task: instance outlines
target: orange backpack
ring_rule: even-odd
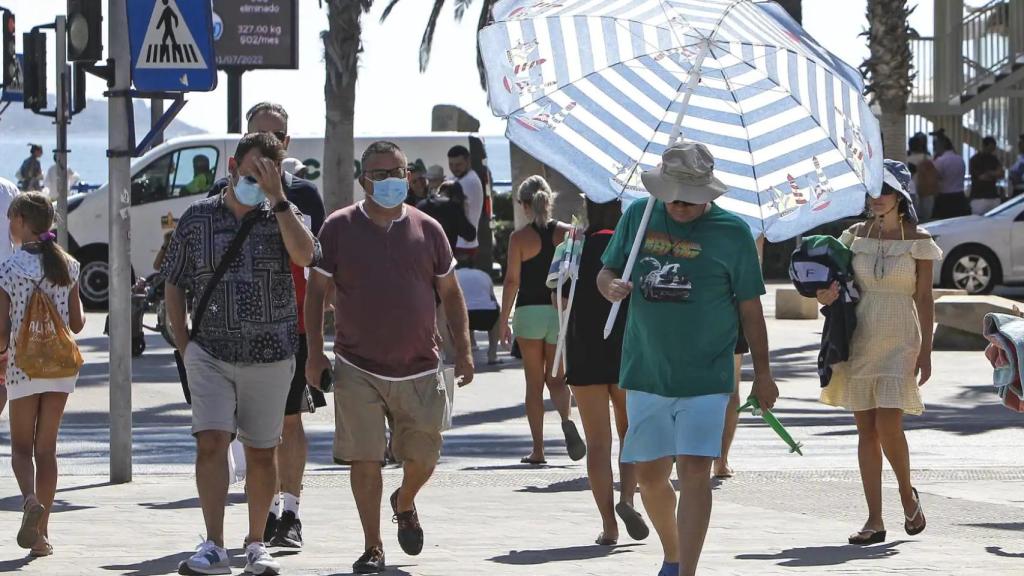
[[[37,282],[29,299],[16,341],[15,365],[31,379],[52,379],[72,377],[78,374],[84,362],[79,349],[70,331],[64,322],[51,298],[43,292]]]

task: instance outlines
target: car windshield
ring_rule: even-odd
[[[985,217],[994,217],[1020,205],[1024,200],[1024,195],[1020,195],[1000,205],[984,214]]]

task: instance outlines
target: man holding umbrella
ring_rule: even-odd
[[[734,388],[733,353],[740,324],[751,348],[755,373],[752,393],[764,409],[772,409],[779,394],[769,367],[767,334],[760,298],[765,292],[754,240],[747,223],[712,203],[728,189],[714,174],[714,158],[703,144],[682,141],[665,150],[659,168],[641,174],[645,188],[657,200],[645,232],[639,229],[645,202],[636,202],[626,211],[603,258],[604,268],[598,278],[598,288],[609,301],[618,302],[632,294],[622,357],[620,385],[627,390],[627,409],[630,425],[621,454],[623,462],[635,462],[644,505],[661,539],[666,559],[659,576],[694,576],[709,524],[712,502],[710,472],[713,460],[720,455],[725,409]],[[625,267],[636,234],[645,234],[638,260],[629,281],[618,279]],[[680,482],[680,501],[676,515],[676,498],[670,479],[674,461]]]

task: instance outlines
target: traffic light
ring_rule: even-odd
[[[102,57],[103,48],[102,39],[102,0],[67,0],[67,61],[72,62],[82,62],[93,63],[99,61]]]
[[[15,31],[16,27],[15,16],[12,12],[4,10],[0,12],[0,24],[2,24],[2,64],[3,68],[2,77],[2,85],[6,87],[19,83],[16,81],[18,69],[16,54],[15,39]]]
[[[23,34],[24,67],[22,71],[24,90],[24,107],[37,112],[47,107],[47,56],[46,35],[41,29]]]

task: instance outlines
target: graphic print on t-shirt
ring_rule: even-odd
[[[653,302],[684,302],[689,300],[693,286],[689,279],[682,274],[678,263],[671,263],[663,264],[654,257],[644,257],[639,264],[641,292],[646,300]]]
[[[687,240],[682,240],[676,241],[669,235],[663,232],[653,231],[649,231],[646,235],[643,250],[643,254],[649,254],[660,257],[670,253],[674,258],[689,259],[693,259],[698,257],[702,251],[702,247],[699,243]]]

